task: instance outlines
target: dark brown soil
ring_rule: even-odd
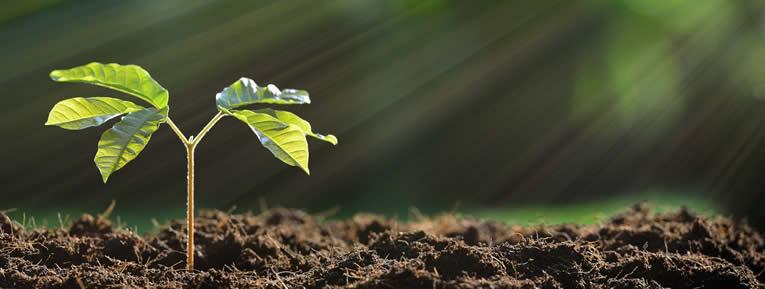
[[[230,215],[217,211],[201,212],[197,220],[197,271],[184,271],[184,222],[173,222],[155,235],[142,237],[126,231],[113,229],[107,219],[85,216],[74,223],[68,231],[59,229],[26,231],[0,213],[0,288],[377,288],[758,288],[765,288],[765,247],[762,237],[748,227],[724,218],[704,219],[685,210],[663,215],[654,215],[645,207],[639,205],[603,224],[590,226],[569,225],[536,227],[513,227],[494,222],[448,216],[403,223],[372,215],[358,215],[347,221],[324,221],[297,210],[273,209],[259,215]]]

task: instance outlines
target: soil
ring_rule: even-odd
[[[258,215],[246,214],[229,215],[219,211],[200,211],[196,224],[197,268],[191,273],[184,269],[184,221],[173,221],[156,234],[142,236],[114,227],[104,218],[85,215],[71,225],[70,229],[25,230],[6,216],[0,213],[0,288],[368,288],[736,288],[765,288],[765,245],[761,236],[746,226],[721,217],[703,218],[683,209],[669,214],[655,214],[642,204],[599,225],[567,225],[522,227],[449,215],[403,223],[375,215],[358,215],[349,220],[330,221],[296,210],[272,209]]]

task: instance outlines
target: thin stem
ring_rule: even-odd
[[[186,145],[190,142],[188,140],[180,130],[168,116],[167,119],[167,123],[173,131],[178,137],[184,145]]]
[[[185,145],[187,156],[187,238],[187,242],[186,246],[187,250],[187,270],[192,271],[194,270],[194,258],[195,254],[194,239],[194,183],[195,179],[194,172],[194,157],[196,147],[211,128],[225,115],[221,112],[218,112],[200,132],[196,138],[192,136],[188,139],[186,139],[174,123],[168,118],[168,123]]]
[[[194,270],[194,193],[194,162],[195,144],[186,144],[187,160],[187,268],[190,272]]]
[[[191,143],[195,146],[196,146],[196,144],[200,143],[203,138],[219,120],[225,116],[226,115],[219,111],[203,128],[195,138],[194,136],[192,141],[191,139]]]
[[[180,130],[168,116],[167,123],[185,146],[187,157],[187,242],[186,247],[187,249],[187,270],[192,271],[194,270],[194,257],[195,253],[194,240],[194,170],[194,156],[196,147],[207,133],[221,118],[226,115],[219,111],[202,129],[196,138],[192,135],[188,140]]]

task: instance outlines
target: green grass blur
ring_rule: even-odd
[[[484,219],[500,220],[509,224],[527,225],[544,224],[561,224],[565,223],[586,224],[592,224],[602,222],[615,214],[625,211],[631,206],[640,202],[644,202],[655,212],[659,213],[672,211],[684,207],[704,216],[710,216],[721,212],[721,208],[716,207],[713,202],[695,196],[683,194],[660,194],[652,193],[642,196],[628,196],[596,201],[566,205],[544,206],[537,205],[512,207],[497,209],[473,209],[463,210],[465,214]]]
[[[413,219],[413,212],[421,213],[429,217],[446,212],[517,225],[561,224],[565,223],[582,224],[591,224],[604,221],[614,214],[628,210],[633,205],[640,202],[645,202],[656,212],[666,212],[686,207],[695,212],[707,216],[722,212],[713,202],[689,194],[672,194],[647,193],[565,205],[527,205],[488,209],[484,208],[409,208],[403,207],[382,209],[378,208],[365,211],[403,220]],[[184,217],[185,212],[183,207],[169,208],[121,208],[117,205],[110,217],[115,226],[143,233],[150,233],[156,231],[156,224],[164,224],[173,219],[180,219]],[[46,208],[27,210],[10,210],[8,214],[15,220],[30,228],[62,227],[66,228],[84,212],[95,215],[101,213],[105,208],[60,209]],[[360,208],[338,208],[330,218],[335,219],[350,218]],[[243,212],[235,208],[218,208],[233,213]]]

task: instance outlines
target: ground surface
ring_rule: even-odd
[[[295,210],[275,209],[259,215],[230,215],[215,211],[201,212],[197,224],[197,272],[184,271],[183,222],[174,222],[157,234],[144,237],[126,231],[116,230],[104,219],[85,216],[66,229],[24,231],[3,214],[0,218],[0,288],[93,288],[116,287],[155,288],[506,288],[765,288],[765,245],[761,236],[747,227],[723,218],[704,219],[685,210],[655,216],[644,206],[637,207],[600,225],[517,227],[450,216],[399,223],[376,216],[360,215],[345,221],[326,221]]]

